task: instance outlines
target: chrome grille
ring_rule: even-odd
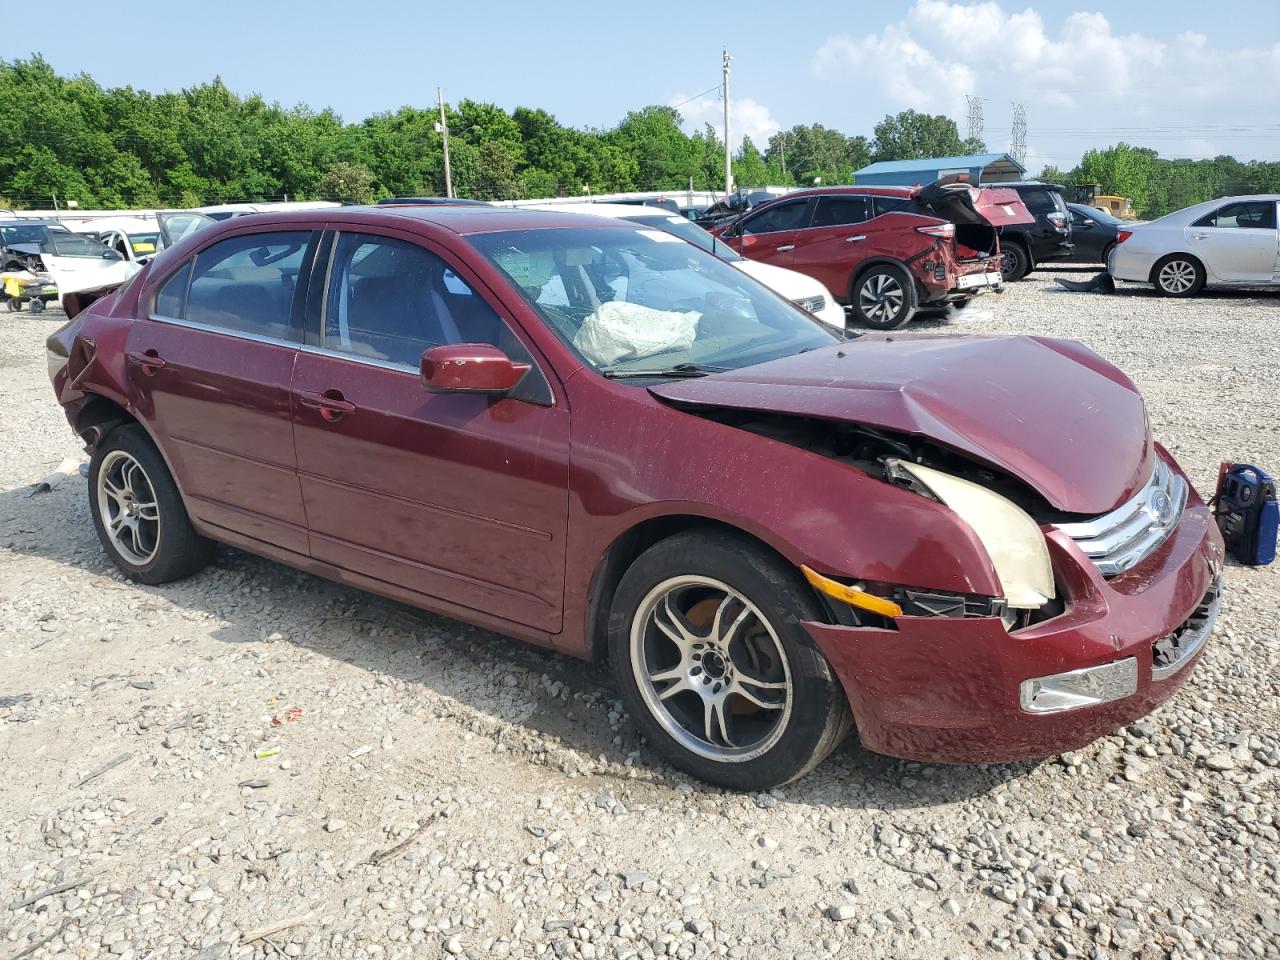
[[[821,295],[799,299],[792,301],[798,306],[811,313],[816,313],[824,309],[826,305],[826,297]]]
[[[1188,492],[1186,481],[1158,457],[1153,474],[1141,491],[1125,504],[1107,514],[1088,521],[1061,524],[1057,527],[1078,544],[1082,550],[1097,566],[1104,576],[1113,576],[1134,567],[1153,552],[1175,529],[1184,509]]]

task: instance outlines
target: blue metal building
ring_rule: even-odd
[[[854,180],[857,185],[886,186],[912,186],[928,184],[947,174],[967,172],[975,185],[1017,181],[1023,178],[1026,169],[1007,153],[896,161],[883,161],[871,164],[855,172]]]

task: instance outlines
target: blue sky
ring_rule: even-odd
[[[544,107],[568,125],[606,127],[645,103],[680,103],[718,84],[721,46],[733,53],[734,140],[746,132],[762,143],[778,126],[815,122],[867,136],[882,115],[911,107],[951,115],[963,126],[965,93],[984,98],[985,138],[992,149],[1008,148],[1013,100],[1027,105],[1029,162],[1034,172],[1045,160],[1070,167],[1085,148],[1125,140],[1154,147],[1164,155],[1280,159],[1280,0],[1132,0],[1090,5],[1086,0],[851,2],[811,0],[788,15],[786,4],[742,2],[732,5],[656,2],[621,4],[352,2],[243,2],[131,6],[78,0],[59,8],[58,27],[4,30],[0,53],[6,60],[40,51],[61,73],[87,72],[105,85],[174,90],[219,76],[234,90],[288,103],[332,106],[348,121],[407,104],[430,105],[440,84],[448,97]],[[721,105],[713,93],[681,106],[689,124],[719,121]]]

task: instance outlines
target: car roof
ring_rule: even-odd
[[[1013,181],[987,184],[983,185],[995,188],[1007,188],[1020,191],[1027,190],[1046,190],[1060,192],[1064,192],[1065,189],[1063,185],[1034,181]]]
[[[797,190],[780,196],[774,199],[787,199],[797,197],[833,195],[876,195],[909,198],[915,194],[917,188],[901,186],[873,186],[841,185],[843,186],[814,187]]]
[[[598,203],[581,201],[577,202],[531,205],[514,209],[524,209],[548,212],[559,212],[615,218],[654,217],[674,217],[680,220],[686,219],[663,207],[602,202]]]
[[[315,228],[326,223],[365,223],[383,221],[390,225],[407,221],[433,225],[460,235],[469,235],[517,230],[580,228],[588,225],[601,226],[619,226],[616,218],[596,217],[593,224],[584,223],[584,214],[492,206],[404,204],[406,205],[352,206],[320,210],[266,212],[238,218],[228,222],[241,226],[255,222],[286,226],[295,224]]]

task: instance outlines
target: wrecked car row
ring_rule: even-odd
[[[353,208],[224,222],[171,245],[48,339],[57,399],[90,451],[89,508],[105,551],[128,578],[159,584],[200,570],[219,542],[573,655],[609,661],[629,711],[655,750],[689,773],[737,789],[758,789],[803,776],[854,730],[868,749],[925,761],[1001,761],[1071,750],[1152,710],[1184,682],[1210,633],[1220,600],[1223,544],[1210,511],[1172,456],[1151,437],[1143,401],[1127,376],[1079,344],[1046,338],[867,334],[850,340],[711,252],[641,223],[556,212],[437,205]],[[808,218],[868,203],[902,235],[904,267],[943,303],[995,285],[1000,275],[992,218],[1019,218],[1017,200],[945,185],[935,194],[817,191],[791,197]],[[724,239],[747,250],[748,229]]]

